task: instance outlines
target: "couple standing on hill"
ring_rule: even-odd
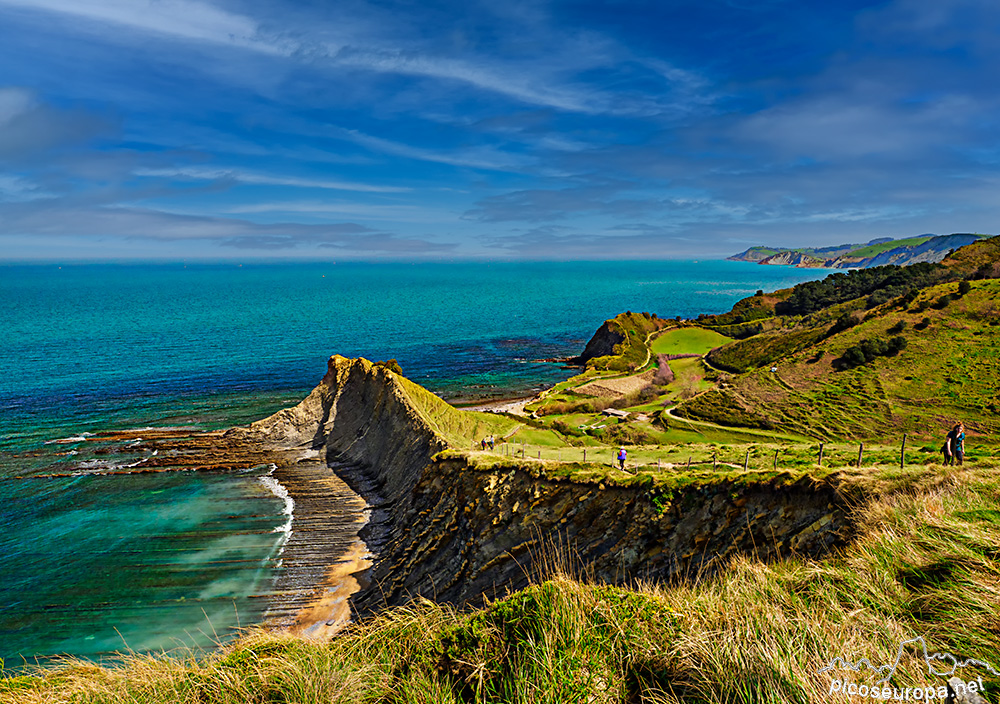
[[[964,445],[965,435],[964,424],[958,422],[948,434],[944,445],[942,449],[944,456],[944,465],[950,465],[956,464],[962,467],[964,460]]]

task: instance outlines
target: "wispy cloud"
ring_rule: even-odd
[[[156,169],[150,168],[136,169],[135,175],[145,177],[157,177],[184,180],[229,180],[247,184],[260,185],[285,186],[300,188],[311,188],[376,193],[400,193],[412,190],[405,187],[388,186],[320,179],[316,179],[255,173],[239,169],[183,167],[185,168],[164,168]]]
[[[280,47],[259,37],[258,23],[246,16],[228,12],[213,5],[193,0],[0,0],[0,5],[63,14],[95,22],[111,24],[181,39],[208,42],[251,49],[271,54],[287,54],[291,47]]]

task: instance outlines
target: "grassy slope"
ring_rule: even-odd
[[[914,246],[922,244],[933,238],[933,236],[919,236],[877,244],[850,251],[844,256],[854,258],[863,258],[872,257],[887,251],[901,247],[908,246]]]
[[[712,393],[688,403],[688,415],[728,423],[746,424],[748,414],[771,427],[827,438],[886,438],[906,432],[928,439],[941,434],[946,426],[961,418],[977,433],[993,433],[997,428],[995,399],[1000,389],[1000,337],[996,334],[997,312],[1000,308],[1000,280],[974,281],[970,293],[940,310],[930,306],[947,293],[953,293],[958,285],[951,283],[926,289],[906,310],[888,304],[868,313],[863,323],[823,340],[824,326],[808,327],[788,335],[761,336],[733,344],[743,358],[765,366],[735,378],[732,389]],[[910,345],[897,356],[881,358],[854,370],[835,371],[832,361],[863,338],[890,337],[888,329],[901,322],[907,324],[903,334]],[[768,371],[771,363],[778,365],[778,373]]]
[[[442,438],[455,447],[465,448],[491,434],[500,439],[512,431],[518,424],[514,419],[494,414],[459,410],[417,384],[404,377],[393,375],[403,389],[408,400],[421,416],[438,434]]]
[[[595,370],[619,372],[635,371],[644,367],[649,361],[648,347],[646,341],[653,333],[670,325],[674,322],[660,319],[647,313],[635,313],[627,311],[606,322],[625,338],[620,344],[615,346],[615,354],[592,359],[587,362],[587,368]]]
[[[661,702],[825,702],[832,675],[816,673],[835,656],[891,663],[901,641],[921,634],[931,650],[996,663],[999,644],[996,583],[1000,570],[1000,473],[995,467],[963,472],[947,469],[924,474],[913,490],[885,495],[859,511],[860,534],[846,549],[819,562],[794,558],[770,565],[743,556],[715,578],[677,586],[641,586],[632,590],[596,585],[567,577],[559,567],[570,560],[553,550],[554,577],[480,609],[462,613],[423,600],[352,627],[327,645],[256,630],[205,660],[135,657],[116,670],[76,662],[43,676],[0,680],[0,699],[11,704],[105,703],[110,704],[288,704],[356,702],[417,703],[516,702],[588,703]],[[911,649],[902,660],[890,684],[896,687],[940,685]],[[990,693],[1000,686],[1000,680],[978,670],[963,672],[966,678],[982,676]],[[841,674],[857,682],[871,682],[874,676]]]

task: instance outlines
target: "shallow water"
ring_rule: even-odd
[[[146,426],[188,426],[208,430],[251,421],[299,401],[322,377],[329,354],[398,360],[409,377],[449,399],[524,395],[564,378],[571,372],[538,359],[575,355],[602,321],[624,310],[651,311],[667,318],[725,311],[740,297],[823,276],[826,272],[728,262],[586,262],[582,263],[398,264],[0,266],[0,332],[5,346],[0,358],[0,655],[9,667],[24,658],[61,653],[97,658],[119,649],[154,650],[178,646],[205,647],[263,616],[283,541],[286,503],[253,473],[101,475],[106,470],[143,460],[143,451],[98,453],[102,445],[84,434]],[[36,478],[64,472],[83,472],[76,477]]]

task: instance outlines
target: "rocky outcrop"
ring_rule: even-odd
[[[407,497],[433,455],[448,446],[419,408],[406,386],[412,384],[393,372],[363,359],[349,359],[336,355],[329,359],[327,372],[318,386],[300,403],[244,428],[231,429],[226,434],[249,442],[262,443],[285,448],[300,448],[318,451],[325,461],[365,467],[384,490],[386,498],[393,501]],[[459,412],[421,388],[432,400],[455,413]]]
[[[365,361],[334,356],[324,379],[302,403],[242,429],[227,431],[228,439],[315,452],[375,504],[382,517],[374,564],[353,604],[363,613],[402,603],[418,595],[455,603],[468,603],[524,586],[556,545],[563,545],[599,581],[621,583],[640,578],[665,579],[706,574],[736,554],[754,554],[766,559],[792,553],[817,554],[845,538],[847,509],[834,483],[804,481],[788,486],[776,482],[741,485],[722,480],[670,491],[637,481],[626,487],[573,478],[570,466],[448,450],[443,428],[456,428],[468,417],[399,375]]]
[[[612,319],[604,322],[597,330],[588,342],[580,356],[569,359],[570,363],[584,365],[592,359],[616,354],[615,347],[625,341],[626,337],[616,321]]]
[[[824,260],[800,252],[788,251],[784,251],[761,260],[759,264],[774,265],[795,266],[800,268],[817,267],[821,267],[825,265]]]
[[[915,245],[897,247],[871,257],[863,258],[844,256],[830,260],[824,265],[830,268],[867,268],[886,265],[894,265],[905,266],[923,262],[936,263],[945,259],[951,251],[958,248],[979,240],[983,236],[971,234],[954,234],[933,237],[925,242]]]

